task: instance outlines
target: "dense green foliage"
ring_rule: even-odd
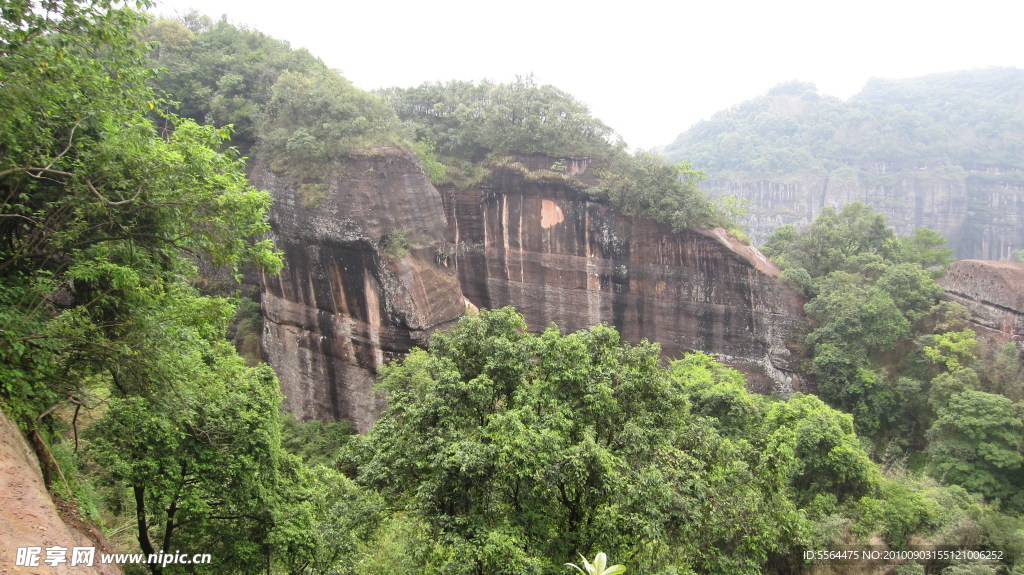
[[[1004,396],[968,389],[950,397],[949,402],[939,408],[935,421],[929,430],[929,451],[935,473],[948,481],[960,484],[971,491],[1007,501],[1008,508],[1019,510],[1024,508],[1024,458],[1022,454],[1024,429],[1021,412]]]
[[[852,203],[838,213],[827,207],[816,221],[802,230],[783,225],[762,248],[784,268],[782,277],[805,291],[810,298],[805,307],[809,322],[804,339],[810,372],[815,377],[819,394],[832,405],[854,414],[858,428],[891,458],[908,456],[926,460],[924,465],[936,478],[959,484],[988,498],[1001,500],[1006,507],[1020,512],[1020,477],[1024,477],[1021,434],[1024,412],[1020,407],[1021,367],[1018,350],[1011,345],[1001,351],[981,350],[975,333],[965,327],[966,309],[939,301],[942,291],[933,278],[950,259],[938,235],[928,230],[918,230],[913,236],[897,239],[882,217],[863,204]]]
[[[133,40],[134,26],[141,22],[139,15],[102,3],[63,6],[64,11],[41,19],[26,5],[22,14],[24,37],[9,38],[3,60],[3,128],[0,132],[0,181],[4,198],[0,222],[0,272],[2,276],[4,393],[23,414],[34,418],[53,401],[75,391],[77,383],[91,372],[131,364],[132,351],[118,342],[144,339],[146,314],[170,301],[193,298],[184,283],[194,272],[197,258],[234,269],[249,260],[273,270],[282,264],[268,242],[252,240],[267,230],[268,195],[248,187],[240,161],[218,151],[225,133],[165,114],[162,134],[146,117],[158,102],[145,85],[145,50]]]
[[[263,110],[271,99],[273,87],[282,73],[288,71],[294,74],[313,74],[327,72],[326,67],[306,51],[293,49],[286,43],[269,37],[259,32],[237,27],[222,19],[216,22],[192,12],[177,20],[156,20],[144,30],[143,38],[155,44],[150,54],[152,65],[160,71],[154,81],[155,87],[175,99],[177,113],[201,123],[219,126],[233,125],[232,143],[247,153],[256,143]]]
[[[508,309],[468,317],[456,328],[433,339],[430,353],[418,351],[384,373],[391,408],[367,438],[368,460],[360,468],[360,478],[423,516],[450,559],[472,557],[461,566],[451,565],[443,572],[490,573],[546,573],[585,550],[603,549],[640,570],[654,572],[697,564],[714,573],[763,563],[771,552],[783,550],[800,532],[800,515],[774,495],[784,487],[773,478],[752,472],[763,455],[747,444],[718,436],[708,421],[693,417],[677,380],[685,379],[689,370],[680,365],[672,377],[658,366],[658,347],[647,343],[633,347],[620,344],[617,332],[604,326],[564,336],[552,328],[539,336],[527,333],[521,316]],[[713,506],[706,496],[717,492],[723,500]]]
[[[281,267],[280,257],[261,236],[267,231],[268,195],[249,187],[241,160],[220,150],[228,133],[168,114],[148,86],[147,47],[135,39],[144,17],[115,2],[6,3],[0,66],[0,190],[0,397],[5,408],[40,445],[50,444],[63,460],[84,509],[99,514],[101,509],[133,517],[138,548],[148,553],[191,547],[218,556],[208,572],[253,572],[272,561],[302,533],[315,530],[315,514],[298,530],[288,529],[302,483],[291,457],[280,448],[279,399],[276,377],[267,367],[248,367],[224,338],[235,308],[229,298],[205,296],[192,286],[198,263],[234,271],[249,261],[272,273]],[[64,406],[75,406],[74,426],[83,407],[94,424],[70,448],[61,446]],[[40,461],[47,470],[59,463],[44,450]],[[69,464],[93,471],[89,478],[75,477]]]
[[[344,157],[354,152],[386,143],[398,143],[397,122],[393,112],[374,96],[356,88],[335,72],[327,71],[311,74],[299,74],[285,71],[273,86],[260,129],[260,141],[272,171],[296,183],[301,197],[307,206],[317,206],[331,180],[340,177]]]
[[[553,327],[541,334],[528,334],[521,316],[506,308],[468,316],[449,332],[435,335],[430,351],[415,351],[383,374],[391,406],[359,447],[357,479],[402,510],[395,516],[418,526],[416,551],[395,549],[400,555],[415,554],[427,564],[426,573],[558,573],[557,565],[603,550],[633,571],[648,573],[750,573],[799,571],[802,546],[877,536],[898,547],[914,536],[951,544],[968,535],[951,526],[972,524],[989,515],[957,490],[945,490],[907,477],[885,478],[861,446],[851,418],[810,395],[784,401],[748,393],[743,376],[702,354],[692,354],[666,367],[658,361],[658,346],[644,342],[634,346],[621,343],[617,333],[604,325],[566,335]]]
[[[295,185],[305,206],[315,207],[322,199],[331,178],[337,178],[343,156],[384,144],[405,145],[395,113],[377,97],[359,89],[304,50],[294,49],[259,32],[234,26],[223,19],[215,23],[192,12],[180,20],[158,20],[145,29],[145,37],[157,43],[150,56],[159,73],[152,84],[177,102],[181,114],[202,123],[233,126],[231,143],[246,153],[259,151],[272,171]]]
[[[670,160],[688,159],[695,165],[714,172],[744,172],[762,176],[795,172],[832,173],[841,178],[843,166],[879,161],[916,168],[920,163],[934,166],[984,164],[1023,168],[1021,152],[1024,147],[1024,116],[1019,105],[1024,78],[1023,70],[993,68],[896,81],[873,79],[849,102],[818,94],[814,85],[796,82],[779,85],[766,95],[721,112],[683,133],[664,150]]]
[[[403,121],[411,122],[416,140],[432,142],[438,153],[446,157],[481,160],[489,154],[541,154],[554,157],[607,158],[622,147],[618,136],[608,127],[592,116],[587,108],[568,94],[550,85],[538,86],[530,76],[508,84],[498,84],[487,81],[476,83],[460,81],[430,84],[408,89],[392,88],[381,92],[382,97],[392,106]]]
[[[627,215],[641,216],[672,224],[675,229],[729,225],[734,214],[722,204],[711,203],[696,186],[704,176],[686,163],[668,164],[655,155],[642,152],[629,154],[619,137],[570,95],[550,85],[537,85],[530,76],[508,84],[461,82],[435,83],[407,89],[393,88],[381,92],[382,97],[392,106],[419,146],[420,156],[436,183],[466,187],[476,184],[494,165],[509,166],[508,157],[541,155],[550,158],[551,167],[539,175],[561,181],[596,198],[610,203]],[[566,161],[585,158],[597,180],[584,183],[566,171]]]
[[[609,202],[627,215],[636,215],[671,224],[676,231],[696,227],[724,226],[735,227],[732,218],[737,214],[729,208],[733,205],[728,202],[717,203],[708,201],[697,186],[704,176],[685,162],[673,165],[668,164],[656,155],[641,151],[631,155],[618,157],[612,161],[609,169],[599,170],[600,184],[586,191],[589,195]]]

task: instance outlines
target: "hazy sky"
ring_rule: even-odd
[[[556,85],[589,106],[593,114],[621,134],[632,149],[669,144],[681,131],[718,111],[760,95],[779,83],[794,80],[815,83],[820,92],[846,99],[858,91],[870,77],[901,78],[948,71],[996,66],[1024,67],[1019,26],[1024,9],[1011,0],[974,0],[966,3],[943,0],[862,0],[842,3],[817,0],[704,0],[700,2],[631,0],[612,3],[572,0],[514,0],[505,2],[377,0],[326,2],[310,0],[159,0],[154,12],[172,16],[192,8],[218,19],[224,13],[233,24],[248,26],[308,50],[364,90],[457,79],[506,81],[532,73],[538,82]]]

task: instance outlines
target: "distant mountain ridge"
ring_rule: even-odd
[[[669,162],[686,160],[705,172],[704,190],[713,195],[734,195],[749,200],[745,225],[757,244],[780,225],[809,223],[826,206],[840,207],[854,201],[865,201],[881,211],[902,236],[921,226],[931,228],[945,235],[958,258],[1005,259],[1024,245],[1024,71],[1013,68],[992,68],[897,80],[871,80],[859,94],[846,101],[819,94],[812,84],[793,82],[779,85],[766,94],[723,111],[682,133],[662,151]]]

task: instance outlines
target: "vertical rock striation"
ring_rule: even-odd
[[[418,345],[423,347],[430,332],[459,318],[466,308],[455,273],[443,265],[444,240],[447,227],[441,198],[420,168],[414,156],[393,148],[381,148],[350,157],[342,167],[344,176],[325,183],[327,188],[315,197],[304,197],[294,184],[278,177],[257,160],[252,181],[275,195],[271,218],[273,238],[285,255],[286,266],[278,277],[262,277],[263,344],[266,357],[280,377],[286,409],[304,419],[349,420],[361,431],[368,429],[385,405],[373,391],[378,366]]]
[[[410,154],[394,149],[379,149],[347,159],[343,167],[346,175],[327,182],[324,191],[311,198],[257,161],[252,180],[275,195],[271,216],[274,239],[286,255],[286,267],[278,277],[262,277],[263,346],[266,359],[278,372],[288,410],[305,419],[351,420],[359,431],[367,430],[383,408],[383,400],[372,391],[378,366],[426,343],[431,332],[456,320],[471,303],[481,307],[516,306],[526,317],[531,329],[541,330],[554,321],[564,330],[575,330],[606,322],[618,328],[626,341],[657,340],[669,358],[693,349],[715,353],[749,374],[759,390],[789,392],[793,385],[787,339],[802,314],[802,298],[777,279],[778,269],[761,254],[720,230],[673,232],[668,226],[640,218],[623,217],[606,205],[591,201],[563,176],[526,167],[498,169],[476,188],[439,195]],[[583,161],[572,163],[574,173],[587,170]]]
[[[762,243],[774,229],[784,224],[804,225],[813,221],[825,207],[840,208],[857,200],[872,205],[901,236],[912,234],[919,227],[929,228],[943,234],[957,258],[1007,259],[1015,249],[1024,249],[1024,189],[1020,169],[998,166],[931,166],[924,164],[899,165],[892,162],[867,162],[835,169],[830,173],[802,173],[786,174],[785,181],[713,179],[702,183],[702,188],[711,195],[731,195],[748,200],[745,224],[756,244]]]
[[[466,297],[478,307],[514,306],[526,316],[530,329],[543,329],[552,321],[568,332],[606,321],[619,329],[626,341],[638,341],[643,338],[661,343],[665,355],[676,358],[689,349],[717,353],[751,376],[751,380],[760,390],[792,391],[791,358],[786,339],[802,316],[802,297],[778,280],[778,269],[755,249],[742,244],[722,230],[672,232],[669,226],[645,219],[621,216],[604,204],[593,202],[556,178],[538,179],[529,172],[506,169],[495,172],[477,188],[445,194],[458,274]]]

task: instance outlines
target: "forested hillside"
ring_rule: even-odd
[[[732,194],[748,199],[748,227],[758,244],[778,225],[809,223],[827,206],[838,208],[854,201],[864,201],[879,210],[902,236],[923,226],[946,235],[955,254],[962,258],[1003,259],[1024,246],[1021,217],[1024,212],[1024,71],[1013,69],[987,69],[902,80],[873,80],[858,94],[846,102],[819,94],[813,85],[795,82],[779,85],[764,96],[742,103],[690,128],[663,150],[669,161],[687,160],[706,173],[705,189],[714,194]]]
[[[602,551],[633,574],[829,572],[1019,574],[1024,567],[1022,420],[1019,356],[1004,348],[987,358],[961,323],[963,310],[940,302],[933,278],[949,260],[937,235],[925,232],[898,241],[882,217],[861,205],[837,213],[827,209],[809,230],[781,229],[766,248],[809,299],[807,334],[799,343],[819,392],[780,397],[752,394],[742,375],[701,352],[664,360],[657,342],[626,343],[606,324],[564,334],[555,326],[533,334],[513,308],[472,312],[381,372],[388,409],[369,432],[358,436],[345,422],[300,422],[283,412],[277,375],[255,355],[236,351],[259,317],[240,291],[247,268],[271,279],[286,263],[268,237],[271,195],[249,185],[243,152],[266,159],[266,169],[296,192],[305,210],[318,210],[345,160],[385,148],[418,154],[424,170],[441,186],[465,186],[487,170],[539,155],[551,164],[532,177],[556,179],[632,215],[659,217],[676,229],[726,222],[727,208],[702,198],[693,169],[622,150],[613,133],[567,93],[526,80],[507,85],[456,82],[368,94],[304,53],[259,33],[191,15],[179,22],[151,20],[116,1],[4,4],[0,46],[0,403],[34,445],[52,493],[107,533],[112,545],[133,554],[210,553],[211,565],[158,564],[125,567],[130,573],[556,574]],[[838,549],[841,545],[968,550],[986,553],[850,565],[805,551]],[[391,235],[365,257],[398,260],[416,239]],[[596,178],[577,177],[567,167],[582,156],[595,162]]]

